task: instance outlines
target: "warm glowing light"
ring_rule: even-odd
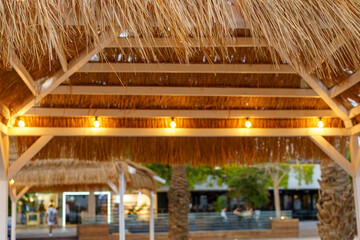
[[[170,124],[171,128],[176,128],[176,123],[173,118]]]
[[[248,120],[246,120],[245,125],[248,129],[249,128],[252,126],[252,123]]]
[[[286,218],[283,216],[281,216],[281,220],[284,220]]]
[[[13,185],[15,181],[13,180],[15,179],[11,179],[9,183],[12,185]]]
[[[18,122],[18,126],[22,128],[25,127],[25,122],[23,120],[19,120]]]
[[[100,123],[98,119],[96,118],[94,122],[94,127],[97,128],[100,126]]]
[[[319,120],[318,124],[317,124],[319,128],[323,128],[324,126],[324,124],[322,120]]]

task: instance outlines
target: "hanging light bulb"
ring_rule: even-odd
[[[23,120],[19,120],[18,122],[18,126],[21,128],[25,127],[25,122]]]
[[[174,118],[172,118],[172,120],[170,124],[171,128],[176,128],[176,121],[175,123]]]
[[[317,125],[319,128],[323,128],[324,127],[324,123],[323,123],[322,119],[320,119],[317,124]]]
[[[15,181],[13,180],[15,179],[12,179],[9,181],[10,185],[13,185]]]
[[[100,126],[100,123],[97,117],[96,116],[94,123],[94,127],[97,128]]]
[[[252,124],[249,120],[248,118],[245,123],[245,125],[248,129],[249,128],[253,125]]]

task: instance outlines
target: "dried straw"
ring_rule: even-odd
[[[62,159],[62,158],[79,160],[104,161],[109,161],[130,155],[132,160],[138,163],[188,164],[193,165],[206,164],[214,166],[219,165],[233,164],[237,165],[246,164],[253,164],[275,162],[285,162],[297,160],[303,160],[312,162],[316,162],[323,158],[327,158],[326,154],[320,149],[307,137],[209,137],[205,138],[197,137],[55,137],[35,156],[33,160]],[[30,146],[37,139],[29,137],[17,137],[17,144],[19,154]],[[335,143],[336,138],[329,138],[330,141]]]

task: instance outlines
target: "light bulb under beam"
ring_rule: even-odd
[[[25,127],[25,122],[23,120],[19,120],[18,122],[18,126],[21,128]]]
[[[175,123],[174,118],[172,118],[172,120],[170,124],[171,128],[174,128],[172,129],[176,128],[176,121]]]
[[[95,128],[99,128],[100,124],[100,123],[97,117],[96,117],[94,122],[94,126]]]
[[[317,124],[317,125],[319,128],[323,128],[324,126],[324,124],[322,120],[320,119]]]
[[[247,119],[245,123],[245,125],[248,129],[249,128],[252,126],[252,123]]]

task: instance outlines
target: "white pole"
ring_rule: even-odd
[[[124,174],[123,170],[120,171],[119,184],[119,193],[120,197],[119,210],[119,239],[121,240],[125,240],[125,214],[124,199],[124,195],[126,186],[125,183]]]
[[[12,201],[11,208],[12,215],[11,216],[11,240],[16,240],[16,223],[17,207],[17,201]]]
[[[150,240],[155,240],[155,233],[154,216],[154,198],[152,190],[150,193],[150,224],[149,225],[150,229],[149,233],[150,235]]]
[[[8,193],[8,181],[5,179],[1,179],[0,182],[0,239],[4,239],[4,240],[8,239]]]

